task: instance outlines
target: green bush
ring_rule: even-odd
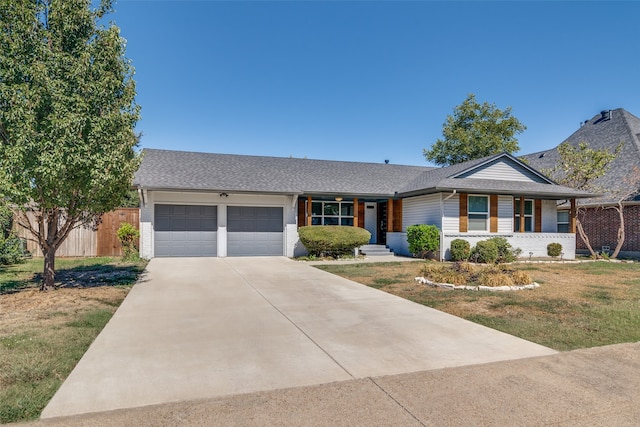
[[[514,249],[511,245],[505,238],[499,237],[495,237],[490,239],[488,239],[495,243],[498,250],[498,258],[497,263],[503,263],[512,262],[516,260],[522,251],[518,248]]]
[[[366,230],[362,228],[346,226],[305,226],[299,228],[298,232],[300,240],[311,256],[326,257],[332,257],[337,258],[343,256],[352,254],[356,248],[368,243],[372,235]]]
[[[498,249],[494,241],[488,240],[478,242],[471,252],[471,258],[476,262],[485,263],[489,264],[496,263],[498,258]]]
[[[15,264],[21,261],[24,256],[23,252],[22,241],[14,233],[10,233],[7,238],[0,234],[0,265],[8,265]]]
[[[551,243],[547,245],[547,255],[551,257],[555,257],[559,256],[562,252],[562,245],[559,243]]]
[[[139,230],[135,228],[131,223],[123,222],[117,231],[117,236],[122,246],[123,250],[123,260],[136,260],[139,256],[135,243],[136,239],[139,238],[140,234]]]
[[[455,239],[451,242],[450,249],[451,261],[457,262],[458,261],[464,261],[469,259],[471,252],[471,250],[469,242],[463,239]]]
[[[407,239],[409,246],[409,251],[416,256],[423,258],[428,254],[437,251],[440,245],[440,230],[434,225],[428,225],[421,224],[417,225],[414,225],[407,227]]]
[[[476,247],[472,251],[470,258],[482,263],[503,263],[515,261],[521,253],[521,249],[514,249],[506,239],[501,237],[494,237],[477,243]]]

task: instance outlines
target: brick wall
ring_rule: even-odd
[[[609,246],[612,252],[617,244],[617,234],[619,226],[619,215],[614,209],[588,208],[585,213],[579,217],[588,238],[594,250],[599,251],[602,246]],[[625,241],[621,251],[640,251],[640,206],[636,205],[624,207],[625,229]],[[576,241],[577,250],[587,250],[586,246],[578,234]]]

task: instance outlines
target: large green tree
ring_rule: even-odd
[[[439,165],[451,165],[503,152],[513,153],[519,150],[518,142],[515,136],[523,132],[526,128],[518,119],[512,116],[510,106],[503,110],[498,109],[495,104],[483,103],[478,103],[474,94],[469,94],[466,100],[460,105],[455,107],[453,115],[448,115],[443,126],[443,138],[436,141],[429,150],[424,148],[423,153],[427,160]]]
[[[89,0],[0,0],[0,191],[16,211],[18,223],[32,232],[44,255],[43,291],[54,286],[56,250],[74,228],[95,224],[101,214],[118,206],[130,187],[132,176],[140,163],[136,149],[138,139],[133,130],[140,114],[135,99],[135,85],[132,65],[125,56],[125,42],[115,24],[104,24],[105,15],[112,11],[112,0],[103,0],[98,4]]]

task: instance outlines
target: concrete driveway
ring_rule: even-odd
[[[283,257],[253,257],[249,258],[158,258],[151,260],[143,278],[132,290],[111,320],[42,413],[42,418],[54,417],[310,385],[553,354],[555,351],[364,286]]]

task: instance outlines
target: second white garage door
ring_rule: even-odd
[[[228,246],[227,250],[228,256],[283,256],[283,246],[283,207],[264,207],[228,206],[227,213]]]

